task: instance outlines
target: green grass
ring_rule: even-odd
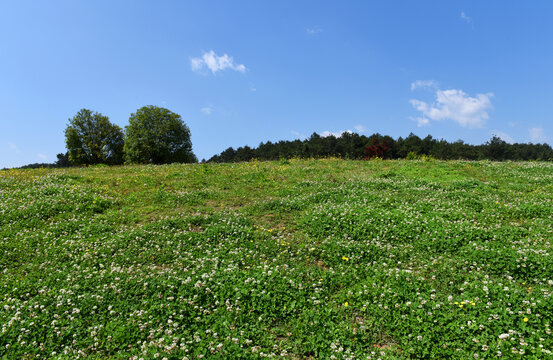
[[[184,359],[211,358],[363,359],[454,358],[549,358],[553,349],[553,258],[550,253],[553,234],[553,163],[405,161],[348,161],[332,159],[228,164],[104,167],[57,170],[9,170],[0,172],[0,358]]]

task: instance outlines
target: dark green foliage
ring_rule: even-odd
[[[190,137],[190,130],[183,122],[180,115],[174,113],[167,109],[150,105],[138,109],[136,113],[131,114],[129,120],[129,124],[126,128],[125,149],[125,160],[129,163],[150,163],[155,164],[178,163],[185,163],[198,162],[192,151],[192,145]]]
[[[32,163],[16,168],[19,169],[30,169],[49,168],[53,168],[57,167],[56,164],[46,163]],[[9,168],[5,168],[2,170],[6,170]]]
[[[509,146],[507,142],[496,136],[493,136],[486,144],[487,148],[486,149],[486,154],[488,159],[495,160],[502,160],[506,158],[510,158],[510,152],[511,148]]]
[[[547,144],[509,144],[495,136],[484,145],[474,145],[466,144],[461,139],[451,143],[444,140],[434,139],[429,135],[423,139],[412,133],[405,138],[400,137],[396,140],[389,136],[383,136],[378,133],[368,136],[345,132],[339,137],[332,136],[323,137],[314,133],[307,139],[303,140],[285,141],[260,143],[257,148],[241,147],[235,150],[231,146],[220,154],[212,157],[208,162],[230,162],[247,161],[252,159],[265,160],[274,160],[294,158],[310,158],[337,157],[349,159],[359,159],[375,157],[381,157],[385,159],[408,159],[431,158],[445,160],[481,160],[486,159],[498,161],[509,160],[553,160],[553,149]]]
[[[123,161],[123,133],[120,127],[110,122],[108,117],[96,112],[86,109],[81,109],[70,121],[65,131],[66,141],[66,145],[70,162],[76,165],[107,164],[121,164]]]
[[[57,154],[57,160],[55,164],[58,167],[69,167],[73,165],[69,159],[69,155],[66,151],[66,153],[61,153]]]

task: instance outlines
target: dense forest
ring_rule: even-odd
[[[368,159],[377,157],[385,159],[406,159],[431,158],[445,160],[465,159],[470,160],[482,160],[486,159],[496,161],[515,160],[553,160],[553,148],[545,143],[541,144],[521,143],[510,144],[495,135],[484,144],[478,145],[467,144],[460,140],[453,142],[435,139],[430,135],[422,139],[412,133],[405,138],[400,137],[396,140],[391,137],[378,134],[368,136],[345,132],[340,137],[330,136],[324,137],[314,133],[306,140],[298,140],[261,143],[256,149],[245,146],[235,149],[231,147],[206,161],[215,163],[248,161],[253,159],[264,160],[276,160],[294,158],[313,158],[336,157],[347,159]],[[25,165],[20,168],[59,167],[68,167],[76,165],[70,161],[68,153],[61,153],[57,155],[58,160],[54,163],[40,163]]]
[[[306,140],[298,140],[261,143],[256,149],[245,146],[237,149],[229,148],[217,155],[210,158],[207,162],[232,162],[247,161],[252,159],[265,160],[275,160],[289,158],[310,158],[337,157],[349,159],[365,159],[377,157],[388,159],[400,159],[404,158],[413,159],[424,157],[447,160],[454,159],[480,160],[487,159],[496,161],[511,160],[553,160],[553,150],[549,144],[510,144],[495,135],[487,143],[480,145],[467,144],[460,140],[451,143],[444,140],[438,140],[429,135],[423,139],[412,133],[405,138],[400,137],[396,140],[391,137],[378,134],[368,136],[345,132],[340,137],[330,136],[324,137],[314,133]]]

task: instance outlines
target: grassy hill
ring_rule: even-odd
[[[553,349],[553,258],[550,251],[553,234],[553,163],[507,163],[451,161],[348,161],[332,159],[228,164],[104,167],[0,171],[0,354],[8,358],[155,358],[164,359],[231,358],[346,359],[407,358],[549,358]]]

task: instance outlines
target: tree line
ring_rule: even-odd
[[[547,144],[516,143],[511,145],[495,135],[484,144],[478,145],[467,144],[460,140],[453,142],[435,139],[431,135],[421,138],[412,133],[404,138],[395,139],[389,136],[376,133],[369,136],[346,132],[338,136],[322,136],[314,132],[308,139],[260,143],[256,148],[245,146],[235,149],[231,147],[207,160],[215,163],[248,161],[253,159],[264,160],[276,160],[294,158],[313,158],[336,157],[348,159],[368,159],[376,157],[386,159],[415,159],[423,157],[445,160],[465,159],[470,160],[492,160],[496,161],[513,160],[553,160],[553,148]],[[65,131],[67,152],[58,154],[56,163],[50,164],[39,163],[26,165],[20,168],[55,167],[102,164],[113,165],[138,163],[142,164],[193,163],[198,161],[192,150],[191,136],[190,131],[179,115],[164,108],[153,106],[145,106],[130,115],[129,124],[123,129],[109,121],[108,117],[87,109],[80,110],[69,122]]]
[[[315,133],[305,140],[298,140],[260,143],[258,147],[254,148],[246,146],[235,149],[230,147],[219,154],[210,158],[207,162],[231,162],[248,161],[253,159],[264,160],[275,160],[293,158],[313,158],[336,157],[351,159],[367,159],[377,157],[387,159],[414,159],[422,157],[428,157],[445,160],[462,159],[471,160],[480,160],[487,159],[496,161],[513,160],[553,160],[553,149],[547,144],[516,143],[511,145],[495,135],[484,144],[478,145],[467,144],[460,140],[453,142],[435,139],[430,135],[422,139],[411,132],[406,138],[400,137],[396,139],[386,135],[375,134],[368,136],[345,132],[338,137],[332,135],[323,137]]]
[[[21,168],[51,167],[66,167],[78,165],[92,165],[99,164],[114,165],[139,163],[139,164],[189,163],[198,161],[192,150],[190,130],[184,123],[179,115],[167,109],[154,106],[145,106],[130,115],[128,124],[124,129],[110,122],[108,117],[88,109],[81,109],[69,122],[65,130],[65,141],[67,152],[58,154],[56,164],[29,164]]]

